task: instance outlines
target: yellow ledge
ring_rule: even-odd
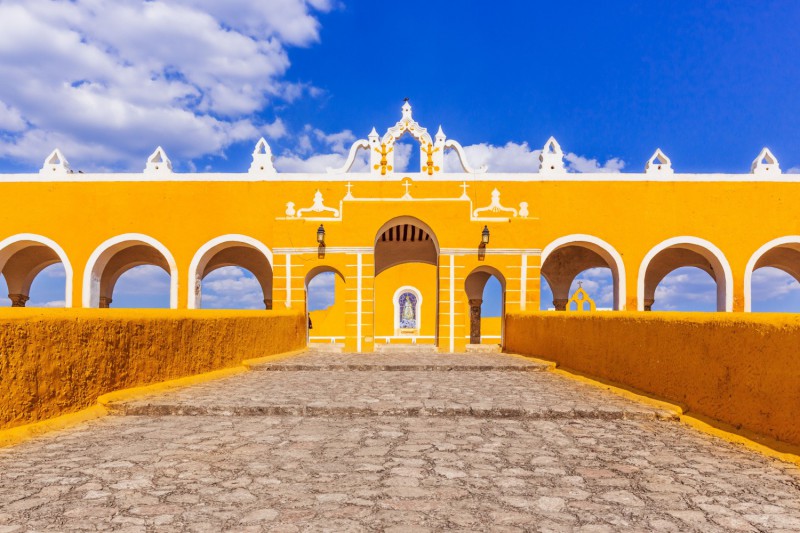
[[[555,362],[517,354],[508,354],[545,365],[548,371],[597,388],[603,389],[630,400],[648,405],[652,407],[673,412],[678,415],[680,422],[702,432],[732,443],[738,444],[763,455],[800,466],[800,447],[794,446],[702,416],[689,413],[686,407],[653,397],[642,391],[588,376],[577,371],[557,366]]]
[[[108,413],[107,406],[113,402],[128,401],[142,397],[184,387],[229,377],[250,371],[253,366],[290,358],[298,355],[304,351],[300,350],[245,360],[238,366],[175,379],[144,386],[118,390],[99,396],[96,404],[76,412],[63,415],[39,422],[23,425],[8,429],[0,430],[0,448],[12,446],[50,432],[66,429],[88,421],[102,417]]]

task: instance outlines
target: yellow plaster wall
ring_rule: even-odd
[[[699,414],[735,427],[794,445],[800,445],[800,359],[797,348],[800,331],[800,317],[796,315],[754,315],[710,313],[585,313],[580,315],[554,312],[513,313],[506,318],[506,351],[552,360],[563,367],[640,390],[686,407],[690,414]]]
[[[119,389],[133,387],[234,366],[244,360],[299,349],[305,345],[304,315],[289,311],[200,311],[81,309],[2,309],[0,317],[0,430],[39,421],[79,410],[94,404],[100,395]]]
[[[395,309],[393,297],[396,291],[403,286],[414,286],[422,295],[420,318],[420,336],[434,336],[436,332],[437,309],[436,305],[437,283],[437,266],[421,263],[405,263],[388,268],[375,278],[374,294],[375,302],[375,336],[394,336],[394,317]],[[434,343],[433,339],[419,339],[417,343]],[[384,342],[380,338],[375,342]]]
[[[500,338],[502,326],[502,317],[481,317],[481,333],[482,337],[481,344],[501,344],[501,340]],[[492,338],[486,338],[486,336],[492,336]]]
[[[310,331],[310,337],[343,337],[346,335],[345,324],[345,283],[338,275],[334,275],[334,301],[332,305],[325,309],[313,311],[309,313],[311,318],[313,327]],[[336,342],[342,342],[341,339]]]

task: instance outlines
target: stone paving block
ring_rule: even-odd
[[[550,373],[496,370],[511,358],[481,354],[490,371],[437,371],[370,369],[330,369],[325,358],[302,358],[321,369],[249,373],[123,404],[117,409],[139,411],[139,416],[110,416],[0,450],[0,531],[395,531],[800,531],[800,469],[660,418],[656,410]],[[400,364],[429,365],[415,353]],[[335,355],[338,366],[362,356]]]

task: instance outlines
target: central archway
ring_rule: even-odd
[[[418,218],[410,216],[401,216],[392,219],[382,225],[376,234],[374,248],[375,275],[373,288],[374,320],[374,337],[376,343],[425,344],[438,344],[439,244],[435,234],[430,226]]]

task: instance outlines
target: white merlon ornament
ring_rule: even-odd
[[[673,170],[671,164],[671,160],[658,148],[646,164],[645,171],[646,174],[673,174]]]
[[[263,137],[257,142],[252,155],[253,159],[249,171],[252,174],[263,174],[272,175],[277,173],[273,163],[274,158],[270,147]]]
[[[544,146],[539,158],[540,160],[539,173],[544,174],[558,174],[566,172],[563,159],[564,154],[560,146],[553,136],[551,136]]]
[[[767,147],[764,147],[756,159],[752,162],[751,169],[751,174],[763,175],[776,174],[781,174],[781,170],[777,159]]]
[[[172,165],[163,148],[160,145],[148,158],[144,172],[150,174],[172,173]]]
[[[63,175],[73,173],[68,162],[57,147],[45,160],[43,166],[40,170],[40,174],[48,174],[52,175],[54,174]]]

